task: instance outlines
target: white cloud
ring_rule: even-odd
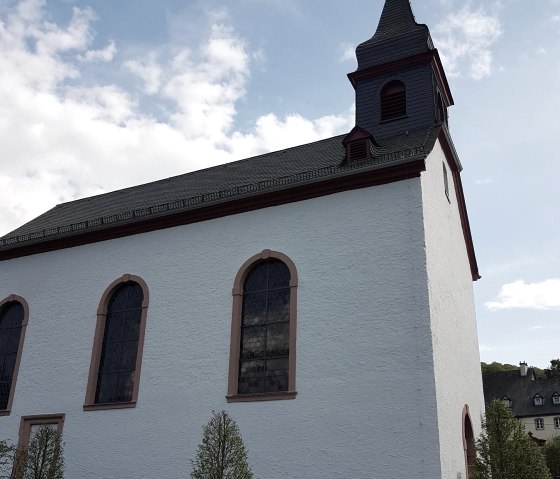
[[[560,25],[560,15],[556,15],[552,17],[552,21],[555,23],[559,23]]]
[[[87,50],[84,55],[78,55],[78,59],[85,62],[101,62],[105,63],[110,62],[114,59],[117,49],[115,42],[111,41],[105,48],[98,50]]]
[[[475,80],[479,80],[492,74],[493,58],[491,48],[503,32],[500,20],[496,15],[488,15],[482,7],[474,11],[470,5],[466,5],[460,11],[450,14],[441,21],[433,31],[435,44],[441,54],[447,73],[451,76],[458,76],[463,69],[467,67],[469,76]]]
[[[355,45],[352,44],[347,42],[344,42],[344,43],[340,45],[340,49],[342,52],[340,59],[340,61],[356,61]]]
[[[123,67],[138,77],[142,88],[140,96],[131,94],[132,88],[116,84],[97,84],[80,80],[85,59],[109,60],[112,49],[92,50],[94,13],[88,9],[74,9],[70,22],[63,27],[46,20],[46,1],[22,0],[12,9],[0,14],[0,141],[2,148],[0,164],[0,234],[4,234],[58,203],[230,161],[271,150],[315,140],[351,130],[353,112],[311,120],[294,114],[281,119],[272,114],[264,115],[245,131],[237,131],[234,127],[238,102],[244,97],[252,59],[246,44],[227,23],[226,16],[214,16],[208,20],[208,35],[200,44],[159,47],[123,59]],[[148,94],[163,112],[158,119],[142,110],[143,94]]]
[[[490,178],[478,178],[474,180],[475,185],[483,185],[492,184],[494,180]]]
[[[492,311],[507,309],[528,309],[543,310],[560,309],[560,279],[549,279],[538,283],[526,283],[522,280],[518,280],[514,282],[503,285],[500,292],[496,298],[492,301],[485,303],[485,306]]]

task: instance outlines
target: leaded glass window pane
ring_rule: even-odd
[[[244,286],[242,313],[238,394],[246,394],[288,391],[289,333],[290,273],[288,268],[283,262],[276,259],[270,259],[254,266],[247,275]]]
[[[140,325],[142,310],[143,293],[141,288],[137,283],[127,282],[120,286],[113,294],[109,301],[106,318],[104,336],[100,360],[96,393],[95,403],[128,402],[132,400],[132,396],[136,365]]]
[[[7,408],[11,389],[21,334],[24,316],[24,310],[22,305],[16,301],[5,303],[0,310],[0,411]]]

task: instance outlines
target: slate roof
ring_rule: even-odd
[[[424,158],[432,150],[442,126],[434,125],[382,140],[375,148],[373,160],[352,164],[345,164],[345,149],[342,144],[343,135],[210,168],[100,195],[60,204],[0,239],[0,252],[29,243],[34,243],[93,230],[108,229],[120,223],[139,222],[146,218],[167,215],[198,208],[214,203],[226,202],[242,197],[260,194],[356,173],[361,170],[368,171]]]
[[[434,49],[428,27],[424,24],[416,23],[409,0],[386,0],[377,29],[373,37],[357,47],[356,52],[358,63],[358,71],[374,66],[387,63],[418,54],[427,52]]]
[[[494,399],[501,399],[506,395],[512,402],[512,409],[514,416],[518,417],[560,415],[560,405],[553,405],[552,397],[555,392],[560,393],[560,380],[550,379],[534,379],[532,369],[529,369],[527,376],[521,376],[519,370],[494,372],[490,373],[483,373],[483,384],[485,401],[487,405]],[[543,398],[543,406],[535,406],[533,399],[539,393]]]

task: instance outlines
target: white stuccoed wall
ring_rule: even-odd
[[[16,441],[21,415],[66,413],[64,432],[67,477],[88,479],[131,478],[186,478],[210,410],[227,409],[239,423],[257,479],[385,479],[453,477],[446,472],[458,469],[461,450],[459,424],[462,404],[470,401],[476,423],[480,404],[473,371],[463,363],[476,355],[476,338],[471,319],[471,286],[466,277],[466,261],[460,252],[464,244],[452,225],[445,245],[452,259],[434,258],[434,236],[444,228],[435,218],[443,208],[454,210],[433,198],[431,172],[426,178],[409,180],[100,243],[0,262],[0,298],[16,293],[29,302],[30,317],[11,417],[0,417],[0,438]],[[299,272],[296,400],[226,404],[226,394],[233,280],[243,261],[264,249],[282,251],[294,261]],[[99,299],[110,282],[126,273],[142,276],[151,289],[138,405],[135,409],[82,411]],[[430,266],[430,304],[427,289],[423,226],[436,228],[426,242]],[[439,300],[442,281],[457,284],[456,301]],[[458,336],[463,327],[471,333],[465,344]],[[439,441],[445,446],[445,459],[440,460]],[[446,399],[435,400],[435,386]],[[435,378],[432,357],[432,338],[435,346]],[[463,314],[455,311],[457,304],[466,308]],[[436,316],[431,330],[429,311]],[[428,211],[431,204],[438,211],[432,216]]]
[[[437,403],[441,456],[442,478],[465,478],[465,463],[462,446],[462,412],[465,405],[469,406],[475,437],[480,433],[480,422],[484,409],[483,395],[473,293],[473,283],[463,235],[451,169],[438,142],[426,161],[427,168],[422,178],[428,281],[432,327],[436,388],[438,395]],[[444,191],[443,166],[444,161],[447,169],[449,181],[449,202]]]

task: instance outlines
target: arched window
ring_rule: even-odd
[[[401,117],[406,115],[406,89],[404,83],[398,80],[394,80],[389,82],[382,88],[380,97],[381,113],[381,121],[389,120]]]
[[[463,410],[463,444],[466,468],[466,478],[470,479],[474,478],[476,455],[474,433],[470,416],[469,408],[466,404]]]
[[[99,308],[88,384],[84,409],[120,407],[134,407],[137,400],[148,303],[148,289],[146,284],[140,277],[126,275],[111,284],[102,297]]]
[[[294,264],[289,258],[281,253],[266,250],[247,261],[238,272],[233,289],[233,309],[230,362],[230,369],[227,400],[231,402],[236,401],[285,399],[293,399],[295,395],[295,357],[297,272]]]
[[[0,302],[0,415],[9,415],[13,400],[17,376],[20,362],[28,316],[28,306],[25,300],[18,296],[12,295]]]

